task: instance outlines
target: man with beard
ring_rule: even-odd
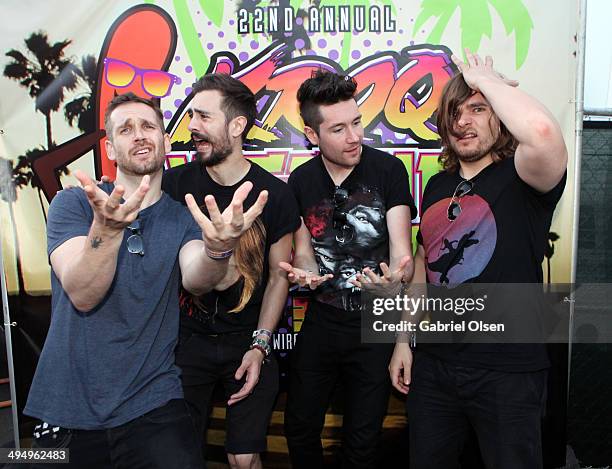
[[[285,415],[285,429],[293,468],[323,467],[321,436],[325,414],[335,386],[340,383],[344,398],[343,441],[342,447],[343,467],[375,467],[377,443],[386,411],[390,389],[387,368],[393,348],[391,344],[370,344],[361,342],[361,295],[355,283],[362,272],[372,275],[385,273],[385,280],[398,283],[412,277],[411,220],[416,214],[405,167],[399,159],[363,144],[364,131],[355,95],[357,84],[351,77],[319,71],[301,85],[297,96],[305,125],[304,132],[312,144],[319,147],[321,153],[293,171],[288,181],[299,203],[303,223],[296,234],[294,265],[283,264],[291,281],[317,289],[309,307],[292,354],[288,400]]]
[[[424,192],[413,283],[440,285],[444,283],[455,285],[465,282],[538,284],[543,282],[542,264],[547,235],[555,207],[562,194],[566,179],[567,152],[559,125],[544,106],[494,71],[491,57],[484,59],[466,50],[467,64],[453,57],[461,73],[453,77],[445,87],[438,110],[437,124],[443,148],[440,158],[443,171],[429,179]],[[544,344],[418,344],[414,359],[406,340],[399,340],[389,367],[392,383],[400,391],[408,394],[407,408],[410,424],[410,468],[444,469],[456,467],[470,428],[475,430],[483,460],[487,468],[537,469],[543,466],[540,431],[546,392],[548,358]],[[460,254],[449,256],[451,249]],[[509,302],[517,309],[516,299]]]
[[[289,286],[285,273],[278,265],[291,259],[292,233],[299,227],[300,220],[295,200],[287,185],[243,156],[242,145],[254,122],[256,114],[255,95],[242,83],[226,74],[207,74],[194,83],[188,112],[191,120],[188,126],[197,154],[193,162],[169,170],[164,176],[163,189],[175,198],[182,201],[185,193],[191,192],[199,202],[213,195],[222,208],[232,203],[231,194],[248,180],[253,184],[253,193],[244,201],[247,207],[256,200],[255,194],[262,190],[269,193],[268,203],[253,228],[244,234],[231,258],[228,274],[214,290],[198,298],[183,290],[181,294],[180,342],[177,351],[177,363],[182,370],[182,380],[186,399],[192,405],[199,436],[204,437],[215,384],[222,383],[227,401],[225,447],[231,467],[261,468],[259,453],[266,450],[266,434],[278,388],[278,365],[270,349],[271,334],[284,310]]]
[[[105,115],[106,147],[109,158],[117,163],[116,185],[108,183],[97,185],[81,171],[74,173],[84,188],[67,189],[57,194],[50,206],[47,230],[52,286],[52,307],[51,324],[33,381],[24,413],[43,420],[35,429],[33,445],[39,448],[69,448],[70,464],[56,467],[91,468],[138,467],[195,468],[201,467],[201,456],[181,387],[173,352],[178,336],[179,284],[194,294],[203,294],[224,279],[229,267],[228,259],[223,254],[235,248],[237,238],[250,227],[265,205],[267,196],[264,192],[245,214],[241,206],[252,187],[249,182],[236,190],[231,207],[221,214],[213,198],[206,200],[210,220],[201,212],[191,196],[187,196],[188,211],[160,190],[165,155],[170,149],[169,136],[164,133],[162,112],[154,103],[130,93],[112,98]]]

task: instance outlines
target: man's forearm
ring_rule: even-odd
[[[214,289],[224,278],[228,270],[229,264],[229,258],[219,259],[212,259],[206,252],[204,241],[190,241],[181,251],[180,257],[181,261],[182,283],[185,289],[194,295],[199,296],[204,294]]]
[[[286,304],[289,286],[288,280],[280,276],[271,276],[266,287],[263,298],[261,310],[258,322],[258,329],[266,329],[270,331],[274,331],[284,311]]]
[[[315,255],[301,255],[295,254],[292,264],[296,268],[301,269],[305,271],[320,274],[319,267],[314,256]]]
[[[535,147],[545,145],[552,139],[562,139],[562,134],[558,123],[544,105],[518,88],[506,84],[500,79],[490,78],[481,80],[478,84],[480,90],[489,102],[496,114],[520,144]]]
[[[412,281],[405,286],[402,290],[402,296],[427,299],[426,270],[425,272],[424,253],[423,248],[419,244],[414,260],[414,273],[412,277]],[[406,309],[402,311],[401,319],[414,325],[415,330],[418,329],[418,325],[425,316],[423,308],[419,308],[415,311]],[[397,334],[397,342],[409,342],[409,336],[412,334],[404,333]]]
[[[116,272],[117,258],[123,237],[123,230],[109,230],[94,221],[87,237],[84,241],[80,239],[69,240],[52,253],[51,258],[52,267],[64,259],[63,267],[54,268],[63,287],[76,309],[85,312],[91,310],[100,303],[106,294],[112,283]]]

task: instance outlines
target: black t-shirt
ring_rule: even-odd
[[[293,171],[288,182],[296,197],[302,217],[311,235],[316,258],[321,274],[333,273],[334,277],[317,288],[316,301],[309,306],[309,314],[324,311],[316,316],[325,322],[339,326],[359,326],[360,314],[360,292],[348,282],[367,266],[380,273],[379,262],[389,262],[389,244],[386,215],[388,210],[397,205],[409,205],[413,219],[416,215],[416,209],[410,192],[408,176],[404,165],[398,158],[364,145],[360,162],[337,188],[325,168],[321,155],[316,156]]]
[[[541,194],[518,177],[513,158],[508,158],[500,162],[489,165],[471,179],[473,186],[472,190],[460,198],[461,214],[453,221],[448,221],[447,212],[454,191],[463,180],[458,172],[440,172],[429,180],[424,190],[420,228],[416,240],[424,247],[427,282],[436,285],[450,285],[471,282],[495,284],[506,283],[541,284],[543,280],[542,263],[553,212],[565,188],[566,176],[549,192]],[[549,365],[544,344],[427,344],[418,344],[418,350],[433,354],[442,359],[463,366],[510,371],[532,371],[545,368]]]
[[[237,282],[226,290],[209,292],[195,301],[192,295],[181,288],[180,300],[181,314],[181,327],[205,334],[247,332],[256,329],[264,291],[267,283],[269,270],[268,261],[270,246],[279,240],[285,235],[298,229],[301,223],[295,198],[286,184],[253,162],[249,171],[241,181],[231,186],[223,186],[216,183],[202,165],[197,160],[166,171],[163,176],[162,189],[175,199],[184,203],[185,194],[191,193],[206,214],[204,199],[207,194],[213,194],[221,212],[229,205],[237,188],[246,181],[252,181],[253,187],[244,203],[245,212],[253,205],[262,190],[267,190],[269,194],[268,201],[260,217],[265,229],[265,245],[263,273],[260,281],[249,301],[241,312],[228,313],[238,304],[242,290],[242,281]]]

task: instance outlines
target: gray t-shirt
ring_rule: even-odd
[[[164,194],[159,201],[138,213],[144,246],[144,256],[128,253],[126,242],[131,233],[126,228],[122,245],[119,249],[115,277],[104,299],[91,311],[83,313],[75,309],[55,274],[51,269],[52,299],[51,324],[32,384],[24,413],[58,426],[77,429],[103,429],[121,425],[176,398],[182,398],[179,370],[174,363],[174,349],[177,341],[179,318],[178,290],[180,281],[179,250],[188,241],[201,238],[201,231],[185,207]],[[47,230],[48,255],[70,238],[88,235],[94,214],[82,190],[75,188],[59,192],[50,205]],[[113,186],[105,183],[102,187],[109,194]]]

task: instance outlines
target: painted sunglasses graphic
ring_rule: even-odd
[[[131,64],[117,59],[109,58],[104,58],[105,69],[104,78],[109,85],[118,88],[123,88],[129,86],[134,80],[136,76],[141,76],[141,84],[143,91],[153,97],[160,98],[168,96],[174,84],[179,82],[179,78],[175,75],[164,71],[141,69]]]

